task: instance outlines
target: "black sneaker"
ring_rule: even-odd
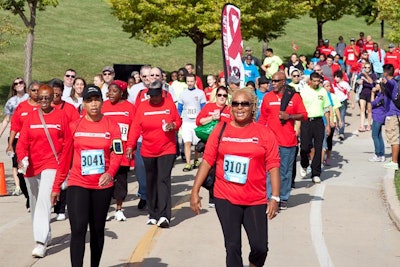
[[[140,200],[138,204],[138,209],[141,210],[142,210],[146,207],[147,201],[143,199],[140,199]]]
[[[279,206],[280,210],[286,210],[287,208],[287,201],[280,201]]]

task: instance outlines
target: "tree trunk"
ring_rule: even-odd
[[[318,37],[317,41],[317,45],[319,45],[319,40],[323,39],[323,23],[325,23],[321,21],[317,21],[317,37]]]
[[[28,32],[25,45],[25,68],[24,77],[26,84],[30,84],[32,80],[32,61],[33,55],[34,35],[34,30],[32,27]]]
[[[199,76],[203,81],[203,75],[204,55],[204,51],[203,38],[199,38],[202,40],[197,40],[196,45],[196,75]]]

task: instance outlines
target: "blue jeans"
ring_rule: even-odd
[[[339,134],[344,134],[345,124],[345,118],[346,112],[348,105],[348,101],[346,100],[340,103],[343,105],[339,108],[340,114],[341,119],[343,124],[342,127],[339,127]]]
[[[137,148],[135,154],[135,172],[138,182],[139,186],[138,191],[138,195],[141,199],[145,200],[147,199],[146,192],[146,172],[144,162],[142,157],[140,153],[142,144],[141,142],[137,142]]]
[[[375,152],[376,156],[380,156],[378,157],[384,156],[384,150],[385,146],[384,145],[384,141],[382,135],[382,123],[375,121],[373,121],[372,126],[372,137],[374,144]]]
[[[282,201],[288,201],[290,194],[291,190],[292,178],[293,165],[294,163],[296,150],[296,146],[292,147],[287,147],[279,146],[280,160],[280,179],[281,183],[280,188],[280,197]],[[270,199],[272,193],[271,188],[270,176],[268,174],[267,179],[267,189],[268,199]]]

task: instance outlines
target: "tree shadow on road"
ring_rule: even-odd
[[[161,258],[144,258],[142,262],[137,262],[120,264],[109,266],[112,267],[167,267],[168,265],[167,263],[163,263]]]

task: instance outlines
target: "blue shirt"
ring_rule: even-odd
[[[245,63],[243,64],[244,68],[245,80],[244,79],[245,84],[249,81],[256,83],[256,79],[260,77],[260,76],[259,72],[257,68],[254,64],[248,65]]]

